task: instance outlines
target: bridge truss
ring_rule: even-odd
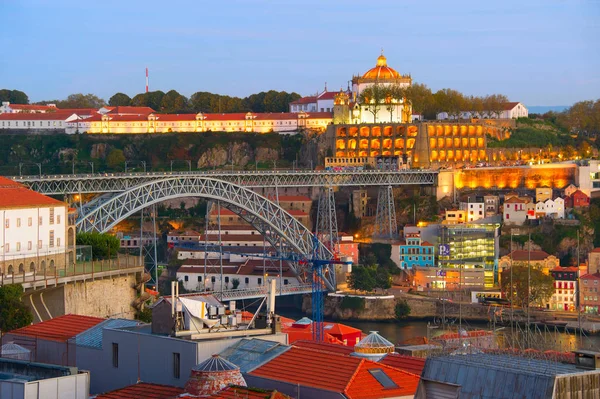
[[[200,197],[220,201],[227,204],[227,208],[234,212],[257,229],[270,243],[274,248],[278,248],[278,238],[282,239],[286,244],[279,247],[282,255],[299,261],[290,263],[295,273],[301,281],[307,282],[310,278],[309,266],[304,260],[316,253],[320,259],[331,259],[334,255],[319,241],[314,239],[309,229],[275,203],[247,188],[218,179],[190,175],[186,177],[173,177],[148,182],[132,188],[104,202],[89,213],[81,216],[77,223],[78,231],[90,231],[107,232],[121,221],[147,207],[166,200],[185,197]],[[331,267],[325,271],[325,282],[328,289],[335,290],[335,273]]]
[[[19,176],[10,178],[38,192],[48,195],[79,194],[94,193],[112,193],[123,192],[137,186],[158,180],[171,179],[210,178],[250,188],[323,187],[402,185],[432,185],[436,184],[438,172],[430,170],[374,171],[341,172],[319,171],[301,171],[283,170],[285,171],[195,172],[159,172],[61,175]]]

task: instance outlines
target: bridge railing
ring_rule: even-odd
[[[120,254],[116,257],[111,259],[78,261],[72,262],[65,261],[61,262],[57,259],[52,259],[56,262],[43,267],[35,267],[32,269],[19,268],[15,270],[9,270],[6,264],[4,268],[0,268],[0,286],[7,284],[30,284],[37,285],[44,282],[49,285],[57,284],[61,278],[74,277],[80,276],[86,279],[88,278],[93,279],[96,275],[114,271],[126,271],[130,269],[142,267],[143,263],[139,256]]]
[[[221,301],[241,299],[244,298],[257,298],[266,296],[268,292],[268,286],[260,286],[262,287],[249,288],[245,289],[225,290],[221,292],[214,292],[211,294]],[[312,284],[303,284],[299,285],[289,285],[277,288],[277,295],[289,295],[310,293],[312,289]]]

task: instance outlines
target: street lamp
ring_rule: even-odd
[[[94,163],[93,161],[89,161],[88,163],[91,167],[91,173],[94,174]]]

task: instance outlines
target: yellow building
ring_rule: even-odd
[[[536,198],[535,202],[537,203],[546,201],[553,198],[553,192],[552,188],[548,187],[539,187],[535,189],[536,193]]]
[[[459,210],[453,209],[455,210],[446,210],[445,212],[445,216],[444,220],[441,224],[460,224],[465,223],[467,222],[468,212],[467,210]]]

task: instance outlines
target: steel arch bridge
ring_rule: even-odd
[[[275,248],[280,237],[287,245],[281,247],[285,253],[280,255],[299,260],[311,258],[314,253],[321,259],[330,259],[334,256],[320,241],[316,240],[310,230],[275,203],[247,188],[225,181],[208,177],[189,176],[187,177],[173,177],[149,182],[133,187],[101,204],[89,213],[81,216],[76,225],[79,231],[90,232],[94,231],[107,232],[119,222],[148,206],[170,199],[185,197],[201,197],[226,203],[227,207],[256,228]],[[289,262],[295,273],[302,281],[307,281],[309,273],[305,262]],[[335,290],[335,271],[329,267],[324,279],[328,289]]]
[[[431,170],[412,170],[390,171],[373,170],[361,171],[343,171],[339,172],[327,171],[299,170],[275,170],[271,171],[212,171],[166,172],[119,173],[77,174],[29,176],[14,176],[10,178],[29,187],[33,190],[48,195],[99,193],[117,193],[126,191],[133,187],[150,182],[170,178],[196,178],[201,177],[218,179],[223,181],[250,188],[321,187],[381,186],[388,185],[396,186],[411,185],[436,185],[438,172]]]

